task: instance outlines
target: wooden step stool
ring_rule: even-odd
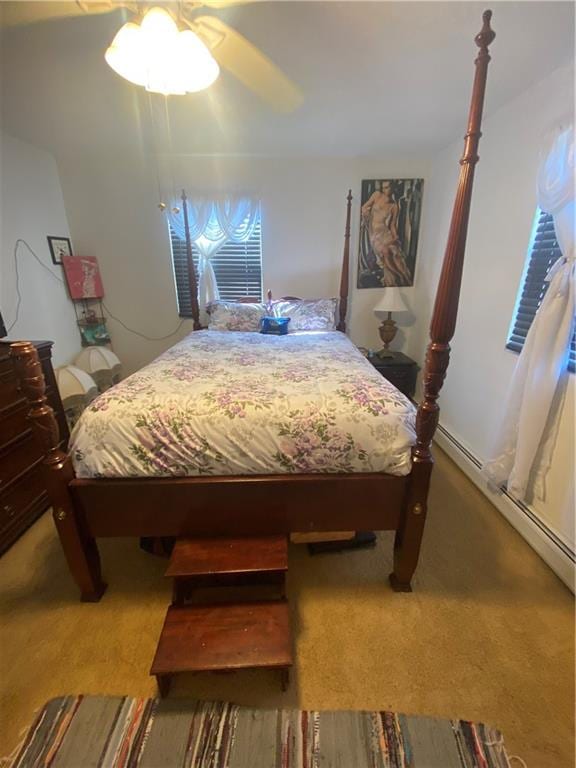
[[[288,551],[287,538],[283,536],[268,537],[193,539],[178,539],[175,543],[167,571],[164,575],[174,579],[173,590],[173,604],[183,604],[194,588],[217,586],[233,586],[263,584],[271,584],[278,585],[281,597],[285,598],[285,577],[288,566]]]
[[[181,672],[230,671],[247,668],[276,668],[280,670],[283,690],[287,688],[292,658],[288,603],[284,600],[192,605],[185,602],[192,588],[231,585],[277,584],[284,599],[287,564],[287,540],[285,536],[231,539],[180,539],[176,542],[166,575],[174,579],[173,602],[167,613],[150,673],[156,676],[161,696],[167,695],[173,674]]]
[[[156,676],[160,693],[164,696],[168,694],[172,675],[179,672],[228,671],[250,668],[279,668],[282,674],[282,689],[286,690],[289,680],[289,670],[293,663],[290,634],[288,605],[284,600],[271,602],[205,605],[171,606],[168,610],[150,673]]]

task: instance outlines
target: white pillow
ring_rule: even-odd
[[[247,303],[228,301],[217,301],[209,304],[207,308],[209,313],[209,323],[208,327],[210,330],[256,332],[260,331],[260,322],[266,313],[266,305],[262,303]]]
[[[290,331],[304,330],[313,331],[336,331],[336,312],[338,300],[334,298],[329,299],[297,300],[281,300],[273,302],[273,312],[275,317],[291,317]]]

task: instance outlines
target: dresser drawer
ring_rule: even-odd
[[[0,528],[8,527],[21,516],[25,514],[32,506],[37,506],[43,502],[47,503],[47,496],[43,481],[42,467],[39,465],[26,474],[6,491],[0,494]]]
[[[7,348],[3,346],[0,356],[0,376],[5,373],[13,369],[13,364],[8,352],[3,351]]]
[[[0,369],[0,407],[8,406],[22,399],[22,394],[20,391],[17,380],[11,367],[4,366],[4,370]]]
[[[395,367],[390,367],[382,371],[382,375],[392,383],[399,389],[401,390],[407,386],[411,381],[413,377],[412,369],[405,366],[399,366]]]
[[[11,446],[0,455],[0,493],[16,478],[25,472],[41,459],[41,450],[31,433],[29,436]]]
[[[10,547],[18,538],[49,506],[49,499],[43,484],[43,473],[41,463],[41,451],[32,432],[32,425],[27,419],[29,407],[23,393],[18,385],[14,361],[10,356],[10,343],[0,340],[0,555]],[[46,385],[46,396],[55,413],[60,429],[61,448],[66,448],[69,433],[51,362],[51,341],[32,342],[37,351]]]
[[[417,366],[412,360],[410,363],[385,360],[383,361],[376,359],[371,360],[372,363],[382,376],[390,382],[399,390],[408,397],[413,397],[415,392],[416,379],[417,373]]]
[[[23,401],[10,407],[0,410],[0,453],[4,447],[18,436],[31,431],[27,416],[30,409],[27,402]]]
[[[392,372],[383,372],[382,375],[386,378],[401,392],[408,397],[413,397],[415,393],[416,379],[416,368],[408,368],[404,367]]]
[[[49,506],[48,496],[43,486],[41,467],[37,466],[17,481],[5,492],[0,495],[0,554],[7,550],[22,534]]]

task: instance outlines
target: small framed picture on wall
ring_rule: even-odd
[[[69,238],[52,236],[47,236],[51,257],[54,264],[62,265],[62,258],[65,256],[72,256],[72,246]]]

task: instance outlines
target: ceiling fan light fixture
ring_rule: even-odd
[[[218,78],[220,70],[218,64],[203,41],[191,30],[184,30],[179,33],[177,41],[177,56],[180,62],[182,79],[186,92],[196,92],[207,88]]]
[[[219,76],[219,67],[208,48],[192,30],[180,31],[171,14],[162,8],[153,6],[145,15],[140,25],[129,22],[120,29],[105,54],[105,60],[115,72],[132,83],[143,86],[150,92],[172,95],[182,95],[188,92],[195,92],[208,88]]]
[[[145,86],[147,70],[140,32],[140,26],[129,21],[119,30],[105,54],[105,59],[109,66],[118,74],[127,80],[138,85]]]

